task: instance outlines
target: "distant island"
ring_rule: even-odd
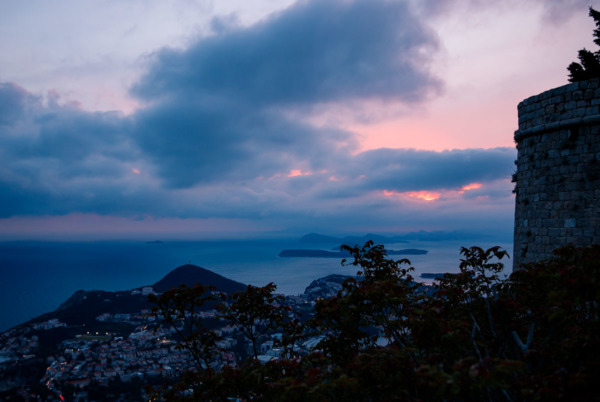
[[[292,257],[315,258],[346,258],[351,256],[350,253],[344,250],[340,251],[331,251],[312,249],[287,249],[279,252],[279,257],[283,257],[285,258]],[[424,255],[428,253],[428,250],[416,249],[403,249],[401,250],[387,250],[387,255]]]
[[[302,243],[321,244],[346,244],[352,246],[356,244],[361,245],[370,239],[376,244],[406,243],[416,241],[432,241],[436,242],[443,241],[479,241],[502,240],[502,237],[495,236],[488,233],[483,233],[465,230],[443,231],[422,231],[402,233],[390,235],[380,235],[371,233],[361,236],[353,236],[337,237],[315,233],[310,233],[303,236],[298,240]]]
[[[350,246],[359,245],[363,245],[367,240],[371,240],[376,244],[407,243],[417,241],[439,242],[444,241],[460,241],[464,242],[479,241],[504,241],[506,234],[500,233],[492,234],[465,230],[454,230],[450,231],[440,230],[429,231],[422,230],[415,232],[398,233],[387,235],[381,235],[372,233],[368,233],[362,236],[361,235],[340,237],[324,235],[319,233],[309,233],[299,238],[300,243],[321,244],[346,244]]]

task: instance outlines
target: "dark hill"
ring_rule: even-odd
[[[218,291],[229,293],[246,290],[246,285],[239,282],[234,281],[208,270],[194,265],[186,264],[173,270],[159,281],[155,283],[152,287],[155,292],[161,293],[167,290],[184,284],[188,286],[192,286],[197,283],[205,285],[212,285],[216,287]]]
[[[79,290],[57,308],[54,312],[48,313],[34,319],[34,321],[43,321],[49,319],[56,318],[70,325],[83,324],[92,325],[95,321],[96,317],[104,313],[138,313],[143,309],[147,309],[151,308],[150,304],[147,297],[140,294],[134,294],[130,291],[99,291],[95,290],[89,291]]]
[[[31,322],[40,322],[55,318],[70,325],[76,325],[85,324],[89,326],[99,325],[95,318],[104,313],[137,313],[144,309],[149,309],[153,306],[148,302],[148,297],[139,291],[142,287],[133,290],[123,291],[104,291],[94,290],[88,291],[80,290],[76,292],[63,303],[54,311],[34,318]],[[246,285],[237,282],[200,267],[192,265],[184,265],[173,270],[152,286],[154,292],[160,293],[183,284],[191,286],[197,283],[208,285],[213,285],[221,292],[230,293],[246,289]]]

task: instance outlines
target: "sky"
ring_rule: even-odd
[[[567,68],[582,47],[595,50],[592,40],[593,20],[586,14],[594,2],[578,0],[505,0],[499,3],[481,0],[214,0],[132,0],[125,2],[112,0],[0,1],[0,240],[45,239],[192,239],[298,235],[315,232],[333,235],[466,230],[511,238],[514,215],[511,177],[516,157],[513,136],[517,126],[517,104],[523,99],[567,83]]]

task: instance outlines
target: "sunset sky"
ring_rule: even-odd
[[[582,46],[596,51],[592,41],[593,21],[588,15],[589,1],[569,0],[416,0],[412,1],[356,0],[206,0],[54,1],[0,2],[0,239],[217,238],[318,233],[331,234],[392,233],[421,230],[467,230],[511,237],[515,204],[510,181],[516,155],[512,136],[517,127],[517,104],[525,98],[567,83],[567,67]]]

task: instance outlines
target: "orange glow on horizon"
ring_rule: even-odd
[[[300,169],[294,169],[290,171],[290,172],[287,176],[287,177],[291,177],[304,176],[312,175],[312,172],[302,172],[302,170]]]
[[[441,195],[441,193],[437,192],[421,191],[417,191],[419,192],[411,192],[403,193],[407,196],[411,198],[415,198],[420,199],[427,201],[433,201],[439,199]]]
[[[383,190],[383,195],[387,197],[398,197],[406,199],[421,200],[428,202],[438,200],[443,196],[445,200],[459,197],[467,191],[483,188],[481,183],[471,183],[461,187],[457,190],[448,190],[428,191],[424,190],[418,191],[412,191],[400,192],[387,190]],[[486,199],[487,196],[480,196],[476,199]]]
[[[442,194],[440,192],[420,191],[412,191],[399,193],[399,192],[384,190],[383,193],[386,197],[394,196],[398,196],[404,198],[409,198],[418,199],[426,201],[432,201],[436,200],[440,198]]]
[[[480,183],[471,183],[461,188],[460,193],[462,193],[465,191],[473,190],[474,189],[478,189],[482,187],[482,184]]]

